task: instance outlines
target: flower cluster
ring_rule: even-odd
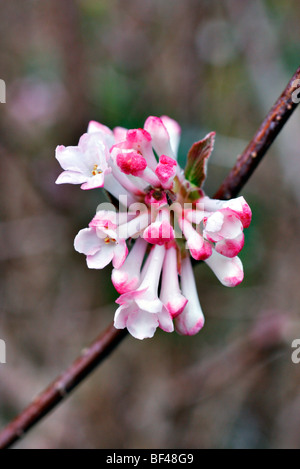
[[[55,182],[60,183],[80,184],[83,190],[103,188],[119,201],[119,211],[113,205],[99,206],[95,216],[87,228],[81,230],[75,238],[74,247],[80,253],[86,254],[88,268],[101,269],[113,262],[112,283],[120,295],[116,302],[119,306],[115,314],[114,324],[117,329],[127,328],[134,337],[141,339],[152,337],[158,327],[169,333],[175,330],[183,335],[194,335],[204,326],[204,318],[198,297],[192,266],[192,259],[205,262],[212,270],[223,285],[233,288],[243,280],[243,267],[238,255],[244,244],[244,229],[251,223],[251,210],[243,197],[225,201],[211,199],[204,194],[202,186],[206,176],[206,166],[214,145],[215,134],[211,133],[190,148],[185,171],[177,164],[177,155],[180,137],[180,126],[168,116],[156,117],[150,116],[146,121],[143,128],[127,130],[119,126],[113,130],[95,121],[90,122],[87,132],[81,137],[77,146],[69,147],[57,146],[56,157],[64,171]]]

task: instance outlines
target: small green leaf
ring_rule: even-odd
[[[212,152],[214,147],[215,137],[215,132],[211,132],[203,139],[193,144],[188,154],[187,159],[187,164],[185,170],[185,177],[193,186],[197,188],[201,188],[205,180],[207,172],[207,163],[210,156]]]

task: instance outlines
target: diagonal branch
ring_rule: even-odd
[[[21,438],[23,434],[37,423],[64,399],[114,350],[127,334],[127,330],[116,330],[111,324],[89,347],[83,350],[81,356],[76,359],[70,367],[66,370],[56,379],[16,418],[0,433],[0,449],[4,449],[8,448],[15,442]]]
[[[289,82],[287,86],[279,98],[269,112],[247,147],[239,157],[236,163],[216,193],[214,198],[221,199],[229,199],[237,195],[246,183],[264,156],[271,145],[294,111],[298,104],[298,99],[293,100],[293,93],[299,88],[300,82],[300,66]]]
[[[73,364],[54,381],[17,417],[0,433],[0,449],[8,448],[53,409],[97,367],[117,346],[127,334],[127,330],[116,330],[112,324],[89,346]],[[235,165],[215,195],[215,198],[228,199],[236,195],[246,183],[297,106],[298,102],[293,102],[292,95],[299,85],[300,75],[300,66],[280,97],[270,111],[248,146],[238,159]]]

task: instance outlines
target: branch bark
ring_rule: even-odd
[[[97,367],[117,346],[127,334],[127,330],[116,330],[112,324],[85,350],[77,360],[42,392],[33,402],[0,433],[0,449],[8,448],[19,439],[53,409]],[[235,165],[217,192],[214,197],[221,199],[228,199],[236,196],[248,180],[287,121],[299,103],[293,102],[292,95],[299,86],[300,74],[300,66],[280,97],[270,111],[244,152],[240,156]]]
[[[300,66],[291,79],[281,95],[269,112],[247,147],[239,157],[236,163],[214,196],[217,199],[229,199],[236,196],[246,183],[282,129],[297,106],[298,102],[293,102],[293,93],[299,88],[300,70]]]
[[[17,417],[0,433],[0,449],[7,449],[15,442],[21,438],[25,433],[37,423],[64,399],[110,354],[125,337],[128,333],[126,329],[122,330],[116,330],[112,323],[89,347],[83,350],[81,355],[73,363],[70,367],[66,370],[56,379]]]

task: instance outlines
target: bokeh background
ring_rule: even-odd
[[[299,64],[300,50],[300,3],[296,0],[172,0],[50,0],[0,0],[0,77],[7,83],[7,104],[0,104],[0,337],[7,343],[7,364],[0,366],[0,422],[1,428],[78,355],[81,350],[112,321],[117,296],[110,283],[110,267],[101,272],[87,269],[84,257],[73,251],[73,238],[90,220],[102,196],[100,191],[83,192],[76,186],[56,186],[54,181],[61,171],[53,153],[58,144],[75,145],[92,118],[109,126],[142,127],[146,116],[167,114],[180,122],[183,130],[179,156],[183,164],[189,146],[211,129],[217,132],[216,148],[210,163],[206,191],[210,196],[214,193]],[[247,231],[245,248],[241,255],[245,269],[245,281],[234,290],[223,287],[205,265],[198,265],[196,275],[200,299],[206,318],[206,326],[197,336],[189,338],[158,331],[154,339],[141,342],[129,337],[68,400],[17,444],[17,448],[298,448],[300,444],[300,366],[291,362],[291,341],[300,337],[299,239],[300,227],[300,114],[297,110],[243,192],[253,211],[253,224]]]

